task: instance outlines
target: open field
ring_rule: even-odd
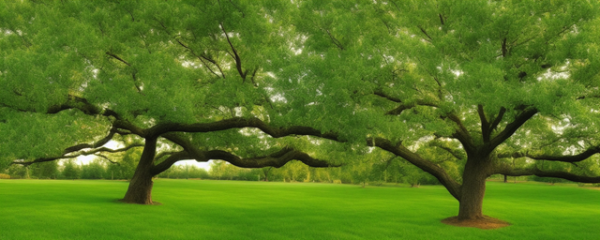
[[[352,185],[218,181],[172,180],[155,180],[153,199],[163,204],[154,206],[133,205],[116,202],[125,192],[128,182],[116,181],[0,180],[0,239],[250,239],[598,239],[600,235],[600,191],[573,186],[537,184],[532,183],[508,184],[489,182],[484,205],[484,214],[511,222],[512,226],[494,230],[452,227],[440,223],[441,219],[457,214],[459,204],[440,186],[423,186],[419,188],[397,187],[371,187],[363,188]]]

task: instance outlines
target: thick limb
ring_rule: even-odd
[[[453,179],[444,169],[432,162],[423,158],[419,155],[409,150],[405,147],[401,145],[395,145],[390,141],[386,139],[380,138],[372,138],[367,140],[367,145],[371,146],[375,146],[401,157],[405,159],[414,165],[437,178],[443,186],[445,186],[450,193],[453,197],[460,201],[461,197],[461,188],[460,184]]]
[[[199,162],[205,162],[212,159],[217,160],[224,160],[236,166],[246,168],[253,168],[274,167],[278,168],[293,160],[298,160],[311,167],[328,167],[339,166],[320,159],[313,158],[308,154],[299,150],[288,148],[284,148],[277,152],[268,155],[248,158],[241,157],[229,152],[221,150],[216,150],[204,151],[193,145],[186,139],[173,134],[168,134],[164,137],[183,147],[184,150],[170,155],[170,156],[160,163],[153,167],[152,172],[155,175],[160,173],[168,169],[175,163],[182,160],[190,159],[194,159]]]
[[[527,168],[514,168],[507,164],[503,164],[505,165],[500,166],[495,169],[495,174],[501,174],[509,176],[529,176],[534,175],[540,177],[548,177],[559,178],[568,180],[576,182],[587,183],[600,183],[600,176],[587,176],[579,175],[571,173],[564,171],[555,171],[541,170],[534,166]]]

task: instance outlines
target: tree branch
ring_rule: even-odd
[[[131,66],[132,65],[118,56],[112,53],[108,52],[106,52],[106,55],[108,55],[113,58],[127,65],[127,66]]]
[[[507,164],[504,165],[496,169],[495,174],[501,174],[509,176],[527,176],[534,175],[540,177],[548,177],[559,178],[568,180],[576,182],[587,183],[600,183],[600,176],[584,176],[562,171],[549,171],[541,170],[536,167],[528,168],[519,168],[517,169],[513,168]]]
[[[331,164],[324,160],[316,159],[301,151],[289,148],[285,148],[275,153],[265,156],[247,158],[243,158],[229,152],[221,150],[216,150],[204,151],[199,149],[188,140],[175,134],[171,133],[172,134],[165,134],[163,137],[183,147],[183,151],[171,154],[169,157],[160,163],[153,167],[152,171],[154,175],[161,173],[169,168],[178,161],[189,159],[194,159],[199,162],[205,162],[212,159],[217,160],[224,160],[236,166],[246,168],[281,167],[291,160],[298,160],[311,167],[325,167],[340,166],[338,165]]]
[[[82,151],[76,154],[72,154],[70,155],[64,154],[60,156],[53,157],[39,158],[29,161],[20,161],[16,160],[11,163],[12,164],[19,164],[24,166],[28,166],[35,163],[39,163],[44,162],[53,161],[61,159],[67,159],[79,157],[79,156],[96,155],[97,153],[104,152],[112,153],[123,152],[135,147],[143,147],[143,145],[141,144],[134,144],[118,149],[112,149],[103,147],[101,148],[95,149],[88,151]]]
[[[483,108],[483,105],[479,104],[478,106],[477,104],[477,112],[478,112],[481,123],[481,127],[484,144],[490,142],[491,132],[491,127],[489,122],[486,116],[485,117],[485,112]]]
[[[232,49],[233,55],[232,57],[234,58],[236,64],[236,68],[243,80],[243,82],[245,82],[247,73],[242,70],[242,65],[241,60],[237,52],[229,38],[227,33],[222,22],[220,25],[221,29],[225,35],[227,40],[229,44],[231,49]]]
[[[430,40],[426,40],[431,43],[432,40],[433,42],[433,40],[426,31],[425,29],[420,26],[417,26],[424,35],[425,33],[425,36]]]
[[[502,132],[501,132],[491,140],[488,149],[490,152],[513,135],[521,126],[539,112],[536,108],[531,107],[524,110],[516,117],[514,121],[508,124]]]
[[[185,151],[182,151],[170,154],[168,158],[152,167],[152,175],[157,175],[165,171],[171,167],[171,166],[177,162],[182,160],[193,159],[193,157],[184,150]],[[158,157],[155,158],[158,159]]]
[[[200,60],[203,64],[210,72],[218,77],[225,79],[225,75],[222,70],[218,63],[213,59],[206,56],[202,54],[198,55],[189,47],[183,43],[178,39],[176,41],[183,47],[189,50],[192,55]],[[210,67],[205,61],[205,60],[211,63],[216,66],[219,70],[221,74],[222,75],[219,75],[213,71]]]
[[[380,97],[384,98],[393,102],[399,103],[403,103],[404,102],[400,99],[389,95],[385,93],[381,90],[375,90],[373,94]]]
[[[452,135],[453,138],[455,138],[460,141],[464,148],[467,153],[468,154],[473,153],[476,148],[468,131],[458,116],[457,116],[453,113],[449,113],[446,117],[455,123],[456,123],[458,127],[454,133]]]
[[[600,153],[600,146],[595,146],[588,149],[581,153],[574,155],[560,155],[532,154],[528,152],[522,153],[524,152],[518,152],[510,154],[499,154],[498,157],[503,158],[511,157],[516,158],[526,157],[535,160],[555,161],[573,163],[579,162],[585,160],[594,155]]]
[[[455,158],[459,160],[465,160],[466,158],[466,157],[462,151],[451,148],[443,145],[439,143],[434,142],[430,144],[431,146],[439,148],[449,153]]]
[[[494,120],[490,126],[490,131],[494,131],[497,127],[503,118],[507,108],[501,107],[498,115]]]
[[[430,161],[422,158],[421,156],[409,150],[400,144],[398,145],[393,144],[392,142],[386,139],[382,138],[367,138],[367,145],[377,147],[401,157],[405,159],[414,165],[437,178],[441,184],[445,186],[452,196],[458,200],[460,200],[461,193],[460,190],[460,184],[455,181],[444,169]]]
[[[107,157],[101,154],[94,154],[94,155],[102,158],[106,160],[112,164],[115,164],[120,166],[120,163],[118,162],[113,161]]]
[[[237,128],[257,128],[269,135],[275,138],[279,138],[292,135],[307,135],[324,138],[340,142],[344,142],[346,140],[341,139],[337,133],[323,133],[319,130],[310,127],[302,126],[294,126],[283,128],[272,127],[258,118],[247,118],[236,117],[232,118],[210,123],[183,124],[175,123],[168,123],[158,124],[151,128],[143,131],[146,133],[146,136],[159,136],[171,132],[210,132],[219,131]]]
[[[122,135],[124,134],[123,132],[119,132],[116,128],[112,128],[107,136],[91,144],[85,143],[76,145],[69,147],[64,150],[63,154],[66,154],[74,152],[79,151],[86,148],[98,148],[104,145],[112,139],[116,133],[118,133]]]
[[[438,107],[436,104],[422,100],[418,100],[414,103],[407,104],[403,103],[402,103],[397,107],[387,112],[386,115],[399,115],[404,111],[419,106],[427,106],[436,108]]]
[[[343,51],[344,49],[343,45],[333,36],[329,30],[325,29],[326,33],[327,33],[331,40],[334,44],[335,45],[341,50]]]
[[[131,64],[126,61],[118,56],[114,54],[107,51],[106,54],[115,59],[125,64],[130,67],[131,67]],[[137,84],[137,80],[136,73],[137,75],[137,71],[134,67],[132,74],[132,78],[133,78],[134,85],[139,93],[143,92],[142,91],[141,89]]]
[[[56,114],[66,110],[77,109],[81,111],[87,115],[96,115],[101,113],[102,109],[91,104],[87,100],[83,98],[72,95],[67,95],[67,101],[63,103],[49,106],[44,113],[47,114]],[[8,108],[17,111],[22,112],[26,112],[37,113],[36,109],[29,109],[21,108],[9,105],[4,103],[0,103],[0,107]]]

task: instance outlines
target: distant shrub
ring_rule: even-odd
[[[11,178],[10,175],[6,174],[5,174],[0,173],[0,179],[10,179]]]

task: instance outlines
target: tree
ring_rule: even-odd
[[[58,177],[59,173],[58,166],[59,168],[58,162],[54,161],[50,161],[52,162],[47,162],[34,165],[31,169],[32,175],[36,177],[36,178],[45,179],[55,179]]]
[[[25,171],[27,171],[26,167],[21,166],[17,165],[12,165],[6,169],[6,171],[13,179],[18,178],[26,178],[27,172]]]
[[[261,169],[261,172],[264,177],[264,181],[268,182],[269,181],[269,177],[271,173],[272,167],[266,167]]]
[[[113,150],[102,147],[107,141],[130,137],[142,142],[143,150],[124,198],[125,202],[151,204],[152,177],[168,169],[177,161],[191,159],[202,161],[221,159],[237,166],[255,168],[270,166],[279,167],[294,159],[315,167],[329,167],[331,163],[315,158],[300,149],[291,148],[289,144],[278,144],[278,138],[294,135],[310,135],[333,139],[338,137],[310,126],[296,125],[304,119],[288,122],[289,116],[280,111],[275,93],[271,93],[276,78],[270,74],[285,66],[275,60],[293,54],[286,31],[290,31],[286,16],[287,9],[293,9],[290,2],[249,2],[219,1],[170,3],[161,1],[136,2],[87,2],[83,1],[38,3],[26,2],[1,2],[0,46],[9,50],[2,52],[3,60],[0,72],[3,87],[0,94],[0,126],[9,145],[2,145],[3,159],[26,159],[12,163],[27,166],[31,164],[106,152],[121,152],[141,145],[137,143],[125,144],[125,148]],[[258,128],[265,134],[241,129]],[[229,139],[237,139],[236,146],[231,146]]]
[[[82,169],[81,174],[81,178],[84,179],[101,179],[105,178],[105,174],[106,174],[105,168],[103,164],[97,160],[95,160],[86,165],[82,165],[81,168]]]
[[[63,162],[64,167],[62,171],[62,174],[64,178],[69,179],[76,179],[80,178],[81,174],[81,170],[80,167],[71,160],[70,160]]]
[[[550,161],[577,164],[598,153],[598,57],[598,1],[545,2],[531,1],[380,1],[362,4],[333,2],[307,1],[300,5],[302,19],[311,19],[298,27],[308,39],[299,61],[311,61],[303,79],[329,79],[319,87],[320,100],[344,95],[342,102],[360,106],[356,111],[370,112],[374,119],[365,126],[369,130],[367,143],[399,156],[436,178],[459,203],[458,221],[485,221],[482,210],[486,178],[493,174],[512,176],[532,175],[559,178],[580,182],[599,182],[600,177],[566,170],[541,168],[535,163],[515,167],[501,159],[525,157],[531,162]],[[432,158],[423,153],[432,151],[446,152],[447,158]],[[440,161],[455,161],[454,165],[446,166]],[[448,169],[461,174],[456,177]],[[575,153],[565,150],[574,147]]]

